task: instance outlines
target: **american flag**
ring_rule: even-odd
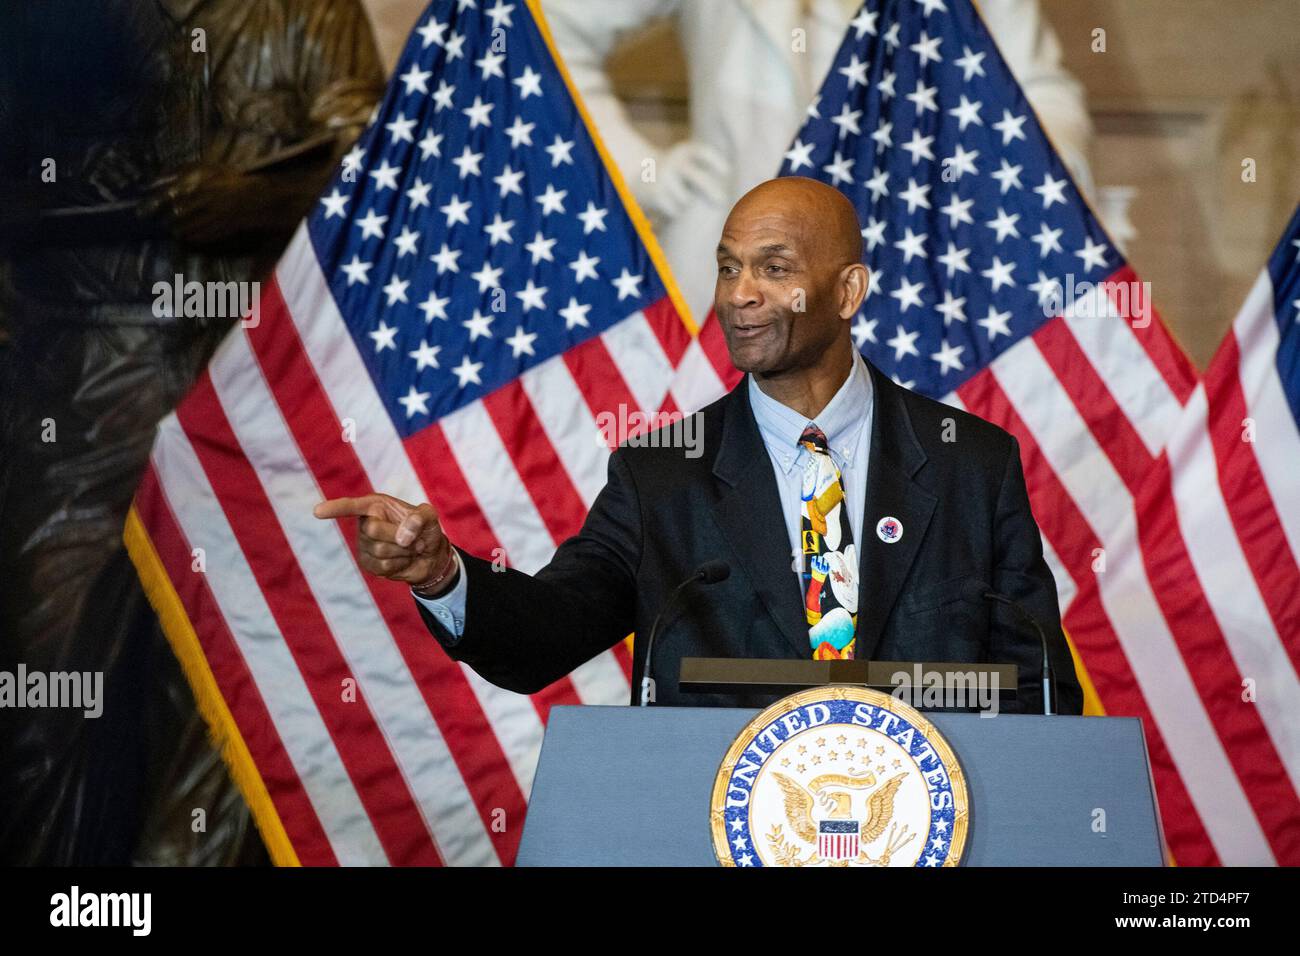
[[[1300,212],[1298,208],[1187,406],[1167,446],[1173,498],[1183,536],[1203,595],[1199,608],[1215,618],[1219,637],[1209,629],[1193,653],[1200,670],[1228,666],[1237,707],[1256,714],[1269,737],[1257,740],[1258,726],[1244,721],[1220,730],[1232,766],[1250,792],[1252,816],[1221,834],[1237,842],[1218,851],[1224,862],[1300,864],[1300,816],[1295,801],[1300,781],[1300,545],[1300,447]],[[1211,833],[1218,847],[1219,827],[1229,821],[1216,821]],[[1220,770],[1208,762],[1200,772]]]
[[[499,689],[448,658],[423,625],[407,589],[361,574],[351,549],[354,529],[311,517],[316,500],[377,490],[438,507],[450,539],[474,554],[533,572],[578,528],[605,478],[610,445],[627,436],[608,422],[648,425],[676,411],[670,387],[692,333],[648,230],[590,129],[533,3],[457,0],[432,4],[414,31],[376,114],[264,286],[259,317],[230,333],[191,395],[162,424],[126,530],[127,545],[275,862],[313,864],[509,864],[514,859],[548,708],[556,703],[627,704],[631,660],[622,644],[531,699]]]
[[[1260,316],[1267,293],[1256,288],[1254,314],[1238,320],[1241,364],[1255,376],[1237,385],[1238,350],[1231,341],[1203,384],[1153,311],[1147,292],[1083,200],[969,0],[870,0],[857,14],[780,172],[813,177],[838,187],[858,208],[872,288],[852,329],[862,354],[902,384],[999,424],[1019,439],[1029,491],[1085,693],[1086,713],[1141,716],[1171,854],[1180,864],[1300,863],[1300,688],[1295,677],[1300,633],[1295,420],[1283,415],[1283,384],[1296,411],[1300,369],[1293,321],[1288,346]],[[717,320],[709,317],[690,351],[678,392],[702,405],[736,383]],[[1251,396],[1271,404],[1259,413],[1259,442],[1242,444],[1239,433],[1252,410]],[[1272,288],[1296,296],[1294,268],[1281,284],[1275,267]],[[1205,443],[1207,393],[1213,446]],[[1292,510],[1280,523],[1273,502]]]

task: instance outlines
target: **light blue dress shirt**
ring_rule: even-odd
[[[798,441],[807,425],[816,424],[826,436],[830,455],[841,474],[854,542],[861,548],[865,492],[873,408],[873,391],[870,373],[857,349],[853,349],[853,363],[848,377],[822,411],[812,421],[762,392],[751,375],[746,376],[751,406],[761,436],[773,466],[790,543],[792,580],[798,588],[802,554],[800,544],[802,470],[810,454]],[[453,547],[458,568],[458,579],[451,591],[435,600],[412,594],[458,639],[463,635],[467,584],[459,552]]]

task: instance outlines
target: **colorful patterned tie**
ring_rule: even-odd
[[[802,477],[801,543],[804,560],[802,576],[805,599],[805,609],[813,660],[851,659],[854,655],[858,592],[858,565],[840,472],[829,455],[826,437],[818,427],[809,424],[799,440],[809,453]]]

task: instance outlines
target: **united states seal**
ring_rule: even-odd
[[[797,692],[769,706],[738,734],[722,761],[713,786],[710,821],[715,855],[723,866],[953,866],[960,862],[969,826],[968,792],[962,768],[947,741],[920,712],[884,693],[852,686],[830,686]]]

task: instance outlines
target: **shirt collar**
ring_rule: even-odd
[[[777,453],[776,458],[783,470],[788,473],[803,450],[797,443],[808,423],[816,424],[825,434],[833,458],[841,459],[837,464],[842,468],[854,455],[870,410],[873,396],[871,377],[860,354],[854,347],[852,364],[849,375],[822,411],[810,421],[794,410],[765,394],[757,385],[752,374],[747,375],[750,402],[758,428],[766,446]]]

